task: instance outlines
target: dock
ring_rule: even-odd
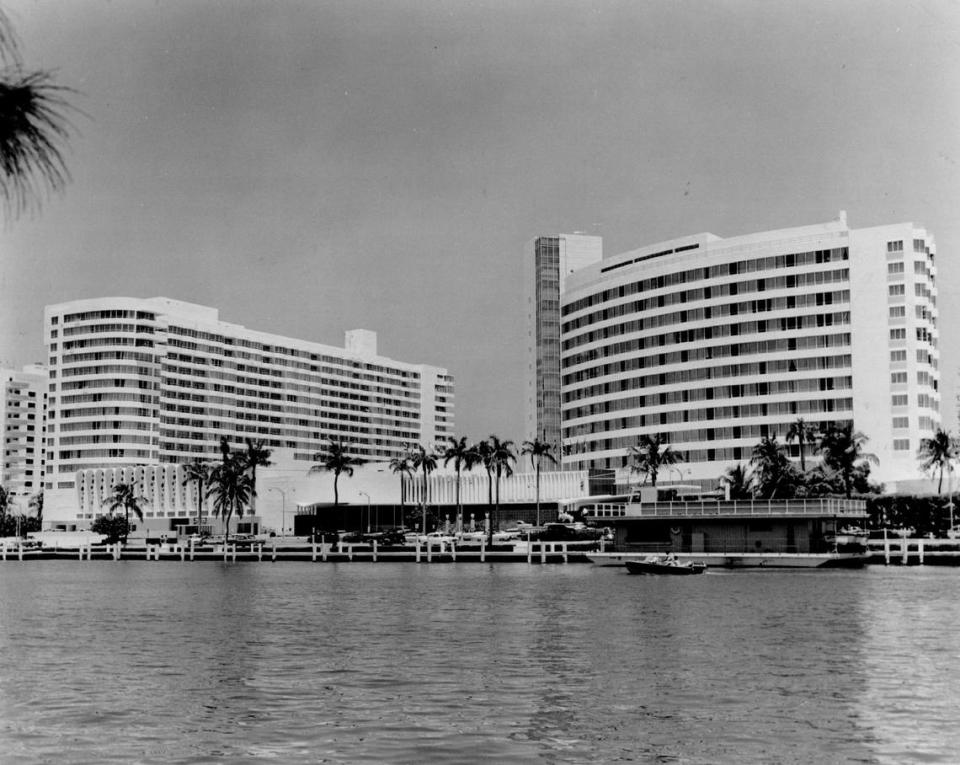
[[[889,537],[885,539],[872,539],[868,541],[869,556],[866,563],[886,565],[926,565],[955,566],[960,565],[960,539],[943,539],[896,537]]]
[[[371,544],[334,544],[328,543],[286,544],[278,540],[245,544],[198,545],[191,543],[167,543],[125,547],[119,543],[107,544],[90,544],[67,548],[39,547],[26,544],[0,544],[0,561],[25,561],[38,560],[119,561],[124,560],[186,562],[204,561],[229,563],[294,561],[319,563],[332,562],[393,562],[438,563],[473,562],[525,562],[529,564],[588,563],[587,554],[592,550],[577,542],[530,542],[517,545],[477,545],[423,544],[399,546],[380,546],[375,542]]]

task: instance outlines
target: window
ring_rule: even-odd
[[[901,372],[895,372],[891,374],[891,384],[907,384],[907,372],[903,371]]]
[[[892,396],[892,406],[897,407],[902,407],[908,405],[908,396],[905,394],[898,394]]]
[[[906,340],[906,328],[895,328],[890,330],[890,340]]]
[[[900,362],[906,362],[907,358],[907,354],[906,350],[901,349],[891,351],[890,358],[891,356],[891,362],[895,363]]]
[[[910,443],[909,439],[893,439],[893,446],[895,451],[910,451]]]
[[[896,241],[887,241],[887,252],[903,252],[903,240],[898,240]]]
[[[889,317],[894,319],[899,318],[905,318],[906,314],[906,310],[905,305],[899,305],[895,306],[891,306],[889,309]]]
[[[909,428],[909,417],[893,417],[893,429],[904,429]]]
[[[888,275],[896,275],[903,274],[905,270],[903,261],[897,261],[888,263]]]
[[[905,296],[905,284],[893,284],[888,287],[888,296]]]

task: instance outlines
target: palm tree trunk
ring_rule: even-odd
[[[536,485],[536,522],[538,528],[541,524],[540,519],[540,462],[538,458],[535,465]]]
[[[124,541],[124,545],[126,546],[128,541],[129,527],[129,507],[125,507],[125,518]]]
[[[456,530],[458,534],[462,531],[462,513],[460,488],[460,468],[458,464],[456,474],[456,493],[457,515]]]
[[[425,466],[423,472],[423,492],[421,498],[422,524],[422,534],[427,535],[426,518],[427,488],[428,486],[428,474]]]

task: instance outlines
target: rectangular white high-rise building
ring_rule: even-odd
[[[0,439],[2,439],[3,459],[0,465],[0,482],[16,506],[16,512],[25,512],[30,496],[41,491],[44,461],[44,409],[47,385],[47,370],[41,365],[27,365],[20,370],[0,369]]]
[[[552,445],[558,463],[561,452],[560,392],[560,303],[568,275],[602,260],[602,237],[577,233],[538,236],[528,242],[523,254],[523,279],[526,302],[525,414],[524,425],[524,439],[531,441],[536,438]],[[549,462],[543,467],[549,470]]]

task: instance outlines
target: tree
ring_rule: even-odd
[[[39,527],[42,528],[44,503],[44,493],[42,489],[31,496],[27,508],[33,511]]]
[[[958,459],[958,447],[956,439],[948,432],[938,429],[933,438],[925,438],[921,440],[917,458],[922,460],[921,469],[926,473],[939,474],[938,487],[938,495],[942,492],[943,475],[945,471],[953,472],[953,463]]]
[[[456,528],[457,532],[462,531],[463,520],[462,515],[461,492],[461,469],[471,469],[477,462],[479,458],[476,451],[472,446],[468,446],[466,437],[456,438],[448,435],[448,443],[444,448],[441,455],[444,461],[444,466],[453,461],[456,474],[456,497],[457,515]]]
[[[197,485],[197,525],[199,533],[203,520],[203,502],[205,498],[205,489],[211,478],[212,466],[201,458],[184,466],[185,479],[181,482],[185,485],[195,482]]]
[[[490,440],[482,440],[474,446],[474,450],[477,456],[477,463],[483,466],[487,474],[488,504],[492,509],[493,501],[493,481],[491,455],[492,447]]]
[[[779,490],[783,496],[790,493],[792,473],[790,460],[784,453],[784,447],[774,437],[764,436],[759,443],[754,446],[750,462],[753,468],[755,485],[760,496],[770,499],[775,498]]]
[[[225,543],[229,541],[229,524],[234,512],[240,519],[250,503],[254,491],[251,477],[247,471],[245,461],[242,454],[231,454],[228,447],[224,452],[225,438],[221,443],[221,450],[224,454],[222,462],[212,469],[209,479],[209,486],[206,497],[213,497],[212,514],[223,519]]]
[[[429,474],[436,469],[438,462],[436,454],[432,451],[428,451],[424,446],[418,444],[413,448],[411,456],[411,464],[414,471],[422,471],[423,475],[423,491],[421,497],[422,535],[427,533],[427,514],[426,509],[428,489],[428,482]]]
[[[536,492],[536,523],[539,528],[541,523],[540,504],[540,477],[542,460],[546,459],[555,465],[558,462],[552,452],[552,446],[548,442],[544,442],[535,437],[533,441],[524,441],[521,447],[521,453],[529,456],[535,470]]]
[[[336,438],[329,438],[322,450],[314,455],[315,464],[309,469],[308,474],[332,472],[334,476],[334,507],[336,512],[339,507],[339,498],[338,483],[340,475],[344,474],[349,477],[353,476],[355,468],[365,464],[366,460],[349,454],[350,445]]]
[[[259,466],[264,467],[268,467],[273,464],[270,458],[272,451],[266,448],[264,440],[252,441],[249,437],[246,440],[246,452],[242,454],[245,466],[250,472],[252,489],[251,500],[251,514],[255,514],[256,488],[256,468]]]
[[[868,439],[865,435],[858,431],[853,431],[852,422],[844,426],[833,426],[821,437],[817,450],[821,455],[826,467],[836,472],[841,478],[846,497],[851,498],[858,466],[864,462],[879,463],[875,455],[864,452],[863,448]]]
[[[405,506],[404,477],[412,478],[414,470],[411,461],[411,455],[410,448],[408,447],[399,455],[390,459],[389,466],[392,472],[400,476],[401,484],[401,517],[405,519]]]
[[[492,546],[494,525],[499,522],[500,488],[500,483],[503,475],[510,476],[513,472],[512,465],[516,460],[516,456],[513,450],[513,442],[509,440],[500,440],[496,435],[490,435],[488,440],[489,444],[486,467],[489,475],[492,473],[495,478],[495,500],[494,513],[490,520],[488,535],[490,545]]]
[[[801,468],[802,472],[806,473],[805,458],[805,445],[811,445],[815,443],[817,429],[806,423],[802,417],[798,417],[790,426],[784,440],[790,445],[795,439],[798,443]]]
[[[127,537],[129,525],[125,518],[119,516],[105,515],[100,515],[95,519],[91,525],[90,530],[95,533],[102,534],[107,537],[106,542],[111,544]]]
[[[631,472],[636,472],[645,476],[644,483],[649,476],[652,486],[656,487],[658,474],[661,468],[674,465],[683,461],[683,456],[672,450],[665,440],[658,434],[653,436],[645,435],[640,436],[638,444],[628,448],[628,455],[631,460]]]
[[[134,485],[121,482],[116,484],[112,488],[112,494],[103,502],[108,508],[108,514],[112,515],[118,510],[122,509],[124,513],[125,526],[123,532],[123,543],[127,544],[129,529],[129,516],[132,511],[139,520],[143,520],[143,510],[142,505],[148,503],[145,498],[136,494]]]
[[[748,472],[743,465],[739,463],[730,467],[721,478],[720,481],[728,490],[729,500],[742,500],[751,499],[753,495],[751,487],[752,480]]]
[[[0,485],[0,519],[4,518],[6,515],[10,506],[12,497],[6,488]]]
[[[314,455],[315,464],[309,469],[308,474],[330,472],[334,473],[334,507],[339,508],[338,480],[342,473],[352,478],[356,467],[363,465],[366,461],[362,458],[354,457],[349,454],[350,445],[337,439],[332,438],[327,440],[325,447]]]
[[[46,192],[60,192],[70,178],[60,146],[69,136],[71,126],[66,116],[72,109],[64,97],[71,89],[54,84],[51,74],[45,70],[25,71],[12,27],[7,17],[0,10],[0,57],[6,65],[0,75],[0,192],[8,209],[15,217],[27,209]]]

